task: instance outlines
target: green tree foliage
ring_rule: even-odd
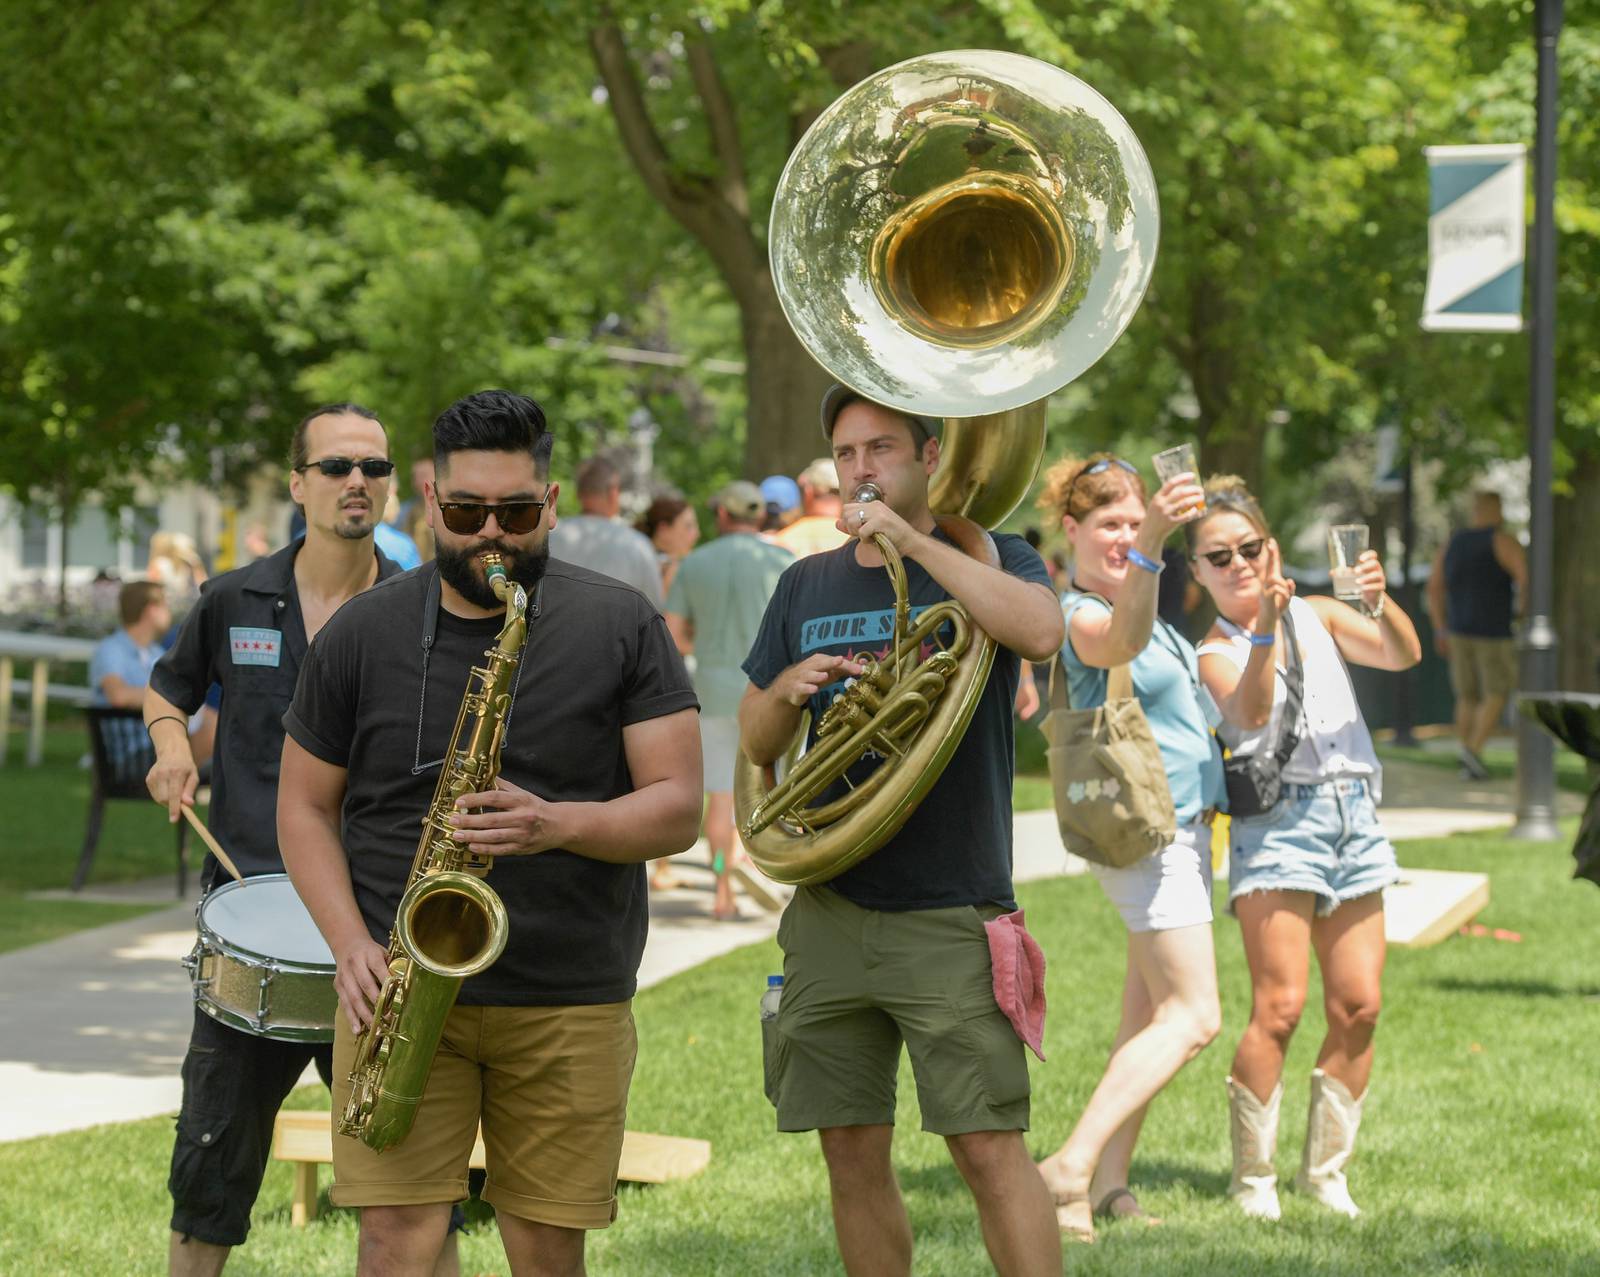
[[[766,226],[781,165],[804,128],[843,88],[893,60],[940,48],[1007,47],[1058,63],[1095,85],[1129,118],[1151,156],[1162,199],[1162,246],[1150,295],[1122,342],[1053,407],[1053,451],[1182,435],[1198,437],[1208,469],[1238,469],[1287,503],[1304,501],[1299,481],[1352,434],[1394,418],[1463,477],[1486,455],[1518,449],[1525,402],[1525,337],[1422,334],[1417,326],[1425,259],[1426,143],[1532,138],[1531,0],[1127,0],[1112,7],[1065,0],[990,0],[933,10],[879,0],[665,2],[398,0],[337,6],[142,0],[83,9],[19,0],[0,36],[8,89],[0,104],[0,484],[61,504],[93,491],[116,497],[140,469],[227,475],[280,452],[288,426],[312,401],[357,397],[380,408],[410,452],[443,402],[486,383],[535,388],[565,431],[558,469],[594,444],[618,442],[641,406],[663,427],[655,451],[663,475],[702,495],[731,473],[795,469],[817,450],[812,406],[822,379],[779,316],[766,265]],[[1600,450],[1600,384],[1594,314],[1597,34],[1591,13],[1568,6],[1562,189],[1562,441],[1575,489]],[[619,363],[605,346],[652,349],[678,364]],[[744,378],[704,364],[743,358]]]

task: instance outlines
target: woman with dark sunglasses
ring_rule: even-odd
[[[1128,663],[1133,687],[1160,750],[1179,828],[1171,844],[1124,868],[1089,866],[1128,929],[1127,964],[1120,1025],[1105,1073],[1065,1144],[1039,1166],[1055,1198],[1058,1222],[1065,1238],[1093,1241],[1093,1217],[1135,1217],[1153,1223],[1128,1188],[1131,1157],[1149,1101],[1217,1034],[1220,1019],[1211,931],[1211,818],[1223,798],[1223,768],[1191,644],[1156,615],[1163,542],[1202,502],[1196,475],[1178,475],[1147,500],[1143,479],[1128,461],[1104,454],[1083,461],[1063,460],[1049,471],[1040,505],[1056,513],[1072,552],[1072,586],[1062,598],[1068,632],[1060,657],[1074,709],[1104,705],[1110,669]]]
[[[1226,1079],[1234,1156],[1229,1194],[1249,1216],[1275,1220],[1280,1216],[1274,1159],[1285,1054],[1305,1002],[1310,951],[1315,950],[1322,976],[1327,1030],[1311,1077],[1308,1131],[1296,1187],[1321,1204],[1352,1217],[1358,1213],[1345,1178],[1370,1074],[1385,948],[1382,888],[1398,879],[1395,853],[1375,813],[1382,773],[1346,669],[1346,662],[1399,671],[1420,660],[1420,644],[1410,620],[1385,592],[1386,577],[1376,554],[1369,549],[1356,564],[1363,591],[1361,612],[1331,597],[1297,598],[1259,505],[1236,476],[1216,476],[1206,482],[1207,514],[1186,529],[1197,579],[1214,600],[1219,616],[1199,649],[1201,677],[1224,714],[1219,736],[1235,756],[1265,757],[1290,747],[1282,725],[1287,712],[1299,736],[1281,769],[1283,796],[1267,812],[1232,818],[1229,907],[1239,920],[1252,983],[1252,1014]],[[1284,648],[1293,641],[1298,663]]]

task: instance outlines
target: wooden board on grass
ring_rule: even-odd
[[[1488,904],[1490,896],[1489,879],[1487,874],[1402,868],[1400,880],[1385,890],[1384,900],[1386,939],[1390,945],[1418,948],[1431,946],[1447,938],[1473,919]]]
[[[317,1216],[317,1165],[332,1162],[332,1114],[327,1111],[284,1110],[279,1113],[275,1123],[273,1157],[297,1164],[291,1207],[291,1224],[300,1227]],[[707,1140],[625,1131],[618,1176],[620,1180],[645,1183],[661,1183],[694,1177],[706,1168],[711,1158],[711,1144]],[[471,1168],[485,1167],[485,1149],[480,1131],[469,1160]]]

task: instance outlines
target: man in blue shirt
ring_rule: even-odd
[[[164,650],[161,640],[172,627],[172,614],[163,583],[138,580],[121,585],[118,598],[120,628],[96,645],[90,664],[91,705],[105,707],[141,709],[152,669]],[[188,720],[189,742],[197,766],[207,761],[211,751],[215,716],[203,706]],[[129,756],[143,750],[146,735],[142,723],[107,724],[127,729],[125,737],[114,734],[108,737],[108,745],[120,756]]]
[[[90,679],[93,705],[125,708],[141,708],[151,669],[163,651],[159,639],[171,628],[172,618],[164,586],[158,582],[136,581],[122,585],[118,599],[120,628],[96,645],[90,664]]]

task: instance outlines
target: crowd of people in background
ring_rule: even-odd
[[[732,715],[743,676],[738,667],[783,566],[795,558],[836,548],[850,538],[837,526],[844,500],[834,459],[818,456],[795,475],[771,474],[759,483],[726,484],[706,506],[706,529],[715,538],[702,546],[702,517],[693,504],[674,489],[659,489],[632,523],[623,516],[625,469],[605,450],[583,459],[576,471],[577,511],[562,515],[550,538],[554,556],[629,582],[664,612],[705,707],[701,725],[706,768],[705,834],[715,877],[712,917],[738,918],[732,870],[744,856],[733,828],[731,791],[737,734]],[[1436,649],[1449,660],[1463,776],[1483,778],[1482,745],[1498,723],[1516,676],[1511,611],[1525,571],[1522,548],[1503,528],[1499,497],[1485,491],[1474,496],[1471,521],[1439,551],[1427,592]],[[151,536],[145,580],[124,583],[102,571],[95,586],[115,599],[122,625],[101,643],[91,675],[95,705],[138,705],[150,667],[165,649],[209,574],[191,535],[162,529]],[[1154,593],[1153,633],[1184,643],[1188,624],[1228,572],[1209,568],[1182,546],[1155,539],[1150,551],[1163,570],[1150,578]],[[414,458],[404,499],[393,482],[374,532],[380,549],[402,569],[428,561],[434,549],[423,494],[434,473],[431,455]],[[1063,546],[1048,549],[1039,527],[1028,527],[1025,540],[1044,556],[1055,590],[1065,596],[1097,593],[1114,602],[1117,591],[1096,576],[1095,559],[1079,542],[1087,528],[1069,516],[1057,483],[1048,477],[1043,501],[1065,528]],[[1141,978],[1147,995],[1157,989],[1187,1006],[1185,1023],[1203,1026],[1216,990]],[[1133,1144],[1126,1130],[1099,1151],[1093,1205],[1101,1208]],[[1038,718],[1049,666],[1025,671],[1015,710],[1024,722]],[[1081,475],[1071,500],[1120,485],[1123,463],[1108,462]],[[238,536],[240,563],[263,559],[276,548],[264,524],[252,523]],[[197,759],[208,753],[217,709],[215,696],[190,725]],[[1119,1042],[1137,1037],[1144,1017],[1162,1004],[1131,999]],[[1238,648],[1238,633],[1224,629],[1208,636],[1202,655]],[[669,862],[652,865],[651,886],[667,889],[681,882]],[[1078,652],[1068,643],[1070,676],[1082,678]],[[303,517],[296,508],[289,539],[304,535]],[[1147,635],[1140,659],[1159,662]],[[1175,963],[1189,973],[1207,965],[1183,959]],[[1121,499],[1144,502],[1142,487]],[[1159,510],[1143,526],[1161,526]],[[1260,519],[1254,506],[1238,518]],[[1189,1050],[1204,1034],[1188,1033]]]

